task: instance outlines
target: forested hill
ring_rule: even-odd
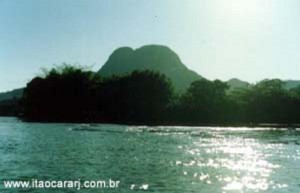
[[[0,116],[12,116],[17,115],[19,111],[18,106],[18,102],[22,96],[23,94],[24,88],[19,88],[21,89],[17,89],[10,91],[2,93],[0,93]]]
[[[18,89],[14,89],[14,90],[1,93],[0,94],[0,101],[13,99],[14,98],[18,99],[22,97],[23,92],[24,88],[20,88]]]
[[[165,46],[155,45],[147,45],[149,46],[144,46],[135,50],[129,47],[123,47],[115,50],[111,55],[106,63],[101,68],[98,73],[104,77],[108,77],[114,75],[125,75],[130,73],[136,70],[142,71],[149,70],[161,73],[171,80],[176,91],[185,91],[193,81],[197,80],[202,79],[202,76],[191,70],[186,67],[182,62],[176,53],[169,48]]]

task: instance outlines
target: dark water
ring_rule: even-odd
[[[282,193],[289,192],[300,193],[300,129],[242,128],[216,128],[194,127],[136,127],[94,124],[89,125],[75,124],[42,124],[24,123],[12,118],[0,118],[0,192],[125,192],[141,192],[180,193],[201,192],[205,193],[258,192],[273,192]],[[75,189],[8,189],[3,186],[3,180],[32,180],[30,179],[49,180],[85,180],[112,179],[120,181],[120,187],[116,189],[83,189],[79,191]]]

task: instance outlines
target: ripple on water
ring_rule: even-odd
[[[13,120],[0,121],[0,164],[1,179],[23,179],[36,178],[41,180],[50,179],[76,179],[80,178],[88,180],[107,179],[121,180],[121,188],[109,192],[158,192],[165,193],[170,192],[174,193],[191,192],[248,192],[300,192],[299,178],[300,152],[298,147],[300,139],[300,129],[249,128],[195,127],[137,127],[114,125],[88,124],[36,124],[24,123]],[[10,190],[15,193],[19,190]],[[4,188],[0,186],[1,193]],[[86,192],[93,192],[91,189]]]

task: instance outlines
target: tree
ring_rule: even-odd
[[[205,79],[194,81],[188,89],[186,93],[181,96],[180,103],[180,108],[182,112],[181,117],[182,115],[183,122],[190,122],[194,124],[199,123],[207,123],[218,122],[222,120],[222,115],[224,115],[224,108],[226,103],[226,90],[228,89],[228,85],[218,80],[210,81]]]
[[[169,80],[164,75],[150,71],[135,71],[128,75],[121,77],[113,77],[103,82],[99,87],[97,96],[99,110],[106,118],[110,122],[137,123],[142,124],[148,123],[152,124],[164,121],[167,107],[171,100],[173,93],[173,88]]]
[[[273,79],[271,80],[266,80],[259,83],[254,86],[248,94],[247,116],[250,121],[257,123],[283,123],[287,122],[288,118],[288,108],[289,100],[287,91],[283,87],[283,82],[278,79]]]
[[[90,98],[90,91],[94,83],[98,81],[98,78],[90,71],[85,71],[84,69],[73,67],[68,65],[65,65],[52,69],[46,73],[44,77],[36,77],[28,83],[22,99],[23,113],[24,118],[33,121],[76,121],[74,122],[88,120],[89,118],[88,114],[92,109]]]
[[[250,88],[235,90],[228,93],[228,85],[220,80],[211,81],[204,79],[193,82],[184,94],[175,96],[171,82],[162,74],[151,71],[135,71],[124,76],[114,76],[107,79],[103,79],[91,71],[66,65],[62,65],[47,71],[44,76],[36,77],[26,85],[20,104],[22,108],[23,118],[30,121],[67,122],[103,122],[127,124],[179,124],[189,125],[210,124],[244,124],[275,123],[279,124],[294,123],[299,123],[300,111],[300,87],[288,90],[284,89],[282,81],[277,79],[261,81]],[[0,105],[0,113],[10,115],[19,114],[18,99],[10,101],[4,101]]]
[[[297,87],[292,89],[289,92],[290,101],[289,105],[288,109],[289,107],[289,123],[299,123],[300,121],[300,86]]]

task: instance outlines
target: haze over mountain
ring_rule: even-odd
[[[157,45],[148,45],[142,47],[135,50],[129,47],[124,47],[116,49],[111,55],[106,63],[101,68],[98,73],[102,76],[107,77],[114,75],[124,75],[129,73],[135,70],[143,71],[144,70],[149,70],[159,72],[166,75],[172,82],[176,91],[183,91],[194,81],[203,78],[202,76],[191,70],[186,67],[182,62],[176,53],[169,48],[165,46]]]

